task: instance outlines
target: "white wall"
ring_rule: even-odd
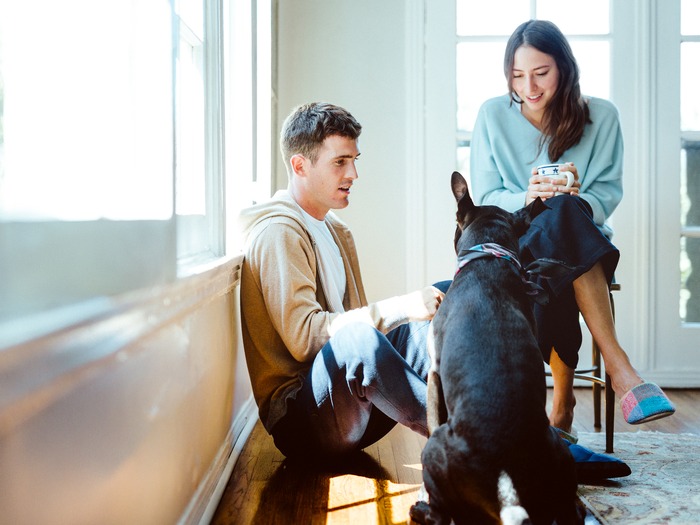
[[[453,235],[454,213],[449,186],[454,153],[448,153],[447,167],[431,170],[446,205],[434,203],[440,223],[430,225],[430,236],[440,238],[437,244],[445,248],[431,260],[438,265],[426,271],[426,250],[414,248],[423,246],[426,210],[422,208],[427,193],[432,194],[436,187],[426,189],[415,171],[424,171],[423,117],[424,77],[421,54],[424,45],[423,2],[411,0],[297,0],[279,2],[278,68],[278,125],[296,105],[313,101],[325,101],[346,107],[363,126],[360,142],[361,157],[358,163],[359,178],[353,187],[350,206],[338,213],[352,227],[357,242],[368,299],[374,300],[406,292],[436,280],[450,278],[454,257],[450,244]],[[287,178],[283,165],[278,162],[277,187],[286,187]]]

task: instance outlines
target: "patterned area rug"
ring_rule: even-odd
[[[579,485],[579,497],[601,524],[648,524],[697,525],[700,521],[700,436],[692,434],[670,434],[658,432],[641,431],[630,433],[616,433],[614,439],[614,456],[626,462],[632,470],[632,475],[601,485]],[[583,433],[579,433],[579,444],[598,452],[605,451],[604,433]]]

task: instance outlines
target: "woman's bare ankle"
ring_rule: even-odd
[[[573,425],[574,415],[574,410],[576,402],[573,392],[570,397],[568,395],[566,401],[562,402],[557,402],[555,401],[549,417],[550,425],[570,433]]]

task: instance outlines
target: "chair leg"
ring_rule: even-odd
[[[601,385],[593,381],[593,394],[594,416],[594,426],[597,430],[601,428]],[[601,378],[601,368],[602,370],[600,351],[595,341],[593,341],[592,356],[592,365],[594,368],[593,375],[598,378]]]
[[[606,416],[606,423],[605,427],[606,433],[606,453],[613,453],[614,420],[615,408],[615,394],[612,388],[612,384],[610,376],[606,372],[605,377],[605,394]],[[615,306],[612,291],[614,289],[620,290],[619,285],[613,285],[609,294],[613,320],[614,323],[615,319]]]
[[[615,395],[612,388],[611,379],[609,375],[605,372],[605,413],[606,453],[613,453],[615,402]],[[598,429],[601,428],[601,386],[594,381],[593,386],[594,420],[594,427]],[[592,364],[594,368],[593,375],[598,378],[601,378],[602,360],[600,350],[594,339],[592,346]],[[612,293],[609,294],[613,318],[615,321],[615,307]],[[612,289],[619,290],[619,285],[613,284]]]
[[[613,454],[614,421],[615,407],[615,395],[611,385],[611,377],[606,373],[605,376],[605,409],[606,421],[605,425],[606,439],[606,453]]]

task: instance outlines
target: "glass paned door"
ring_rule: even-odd
[[[652,304],[656,314],[652,324],[652,345],[649,365],[656,370],[656,381],[677,386],[697,386],[700,379],[700,354],[697,350],[700,326],[700,104],[696,98],[699,79],[697,64],[700,59],[700,26],[697,22],[697,2],[679,1],[653,5],[656,29],[655,52],[659,58],[653,70],[654,108],[650,147],[654,149],[653,185],[651,191],[655,229],[652,245],[651,260],[654,267]]]
[[[680,154],[681,186],[681,218],[680,261],[681,271],[680,318],[687,323],[700,323],[700,100],[697,96],[697,89],[700,82],[700,70],[696,67],[700,62],[700,25],[682,24],[681,48],[680,52],[681,70],[681,149]],[[694,9],[697,3],[683,2],[682,9]],[[684,11],[681,21],[689,18]],[[684,31],[691,31],[695,34],[685,34]]]

